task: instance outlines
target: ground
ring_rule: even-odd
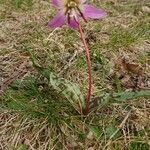
[[[59,149],[96,150],[149,150],[150,148],[150,82],[150,48],[149,33],[150,25],[149,23],[150,7],[148,0],[90,0],[90,2],[107,11],[107,16],[101,20],[90,20],[86,23],[82,22],[82,25],[90,50],[92,64],[93,84],[91,111],[87,117],[79,113],[77,107],[79,102],[86,93],[87,80],[88,76],[84,50],[78,31],[67,27],[52,29],[47,26],[48,21],[55,15],[55,9],[48,0],[0,0],[0,7],[1,12],[0,21],[1,28],[0,33],[0,99],[0,149],[5,150],[46,150]]]

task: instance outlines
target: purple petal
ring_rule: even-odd
[[[83,4],[83,8],[82,12],[85,17],[87,17],[95,19],[104,18],[102,17],[106,16],[106,12],[101,9],[95,7],[95,6],[87,4]]]
[[[59,11],[54,17],[50,22],[49,20],[48,26],[55,28],[58,27],[62,26],[65,22],[66,17],[63,13]]]
[[[57,7],[60,6],[61,0],[52,0],[52,4]]]
[[[78,24],[76,20],[74,18],[70,18],[69,22],[68,23],[71,28],[78,28]]]

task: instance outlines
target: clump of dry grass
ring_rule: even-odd
[[[22,147],[33,150],[62,149],[86,149],[90,150],[95,149],[113,149],[148,150],[150,145],[149,117],[150,113],[149,97],[145,98],[139,98],[131,97],[127,94],[121,95],[121,99],[128,95],[130,100],[121,102],[115,101],[117,97],[110,97],[111,93],[115,93],[120,94],[125,91],[137,92],[143,89],[149,89],[149,53],[148,22],[149,8],[147,0],[143,1],[134,0],[121,1],[109,0],[105,1],[93,1],[98,5],[106,9],[109,15],[103,21],[90,22],[84,25],[87,40],[90,46],[93,66],[94,90],[93,94],[94,108],[98,106],[97,111],[92,111],[89,116],[85,117],[74,111],[73,107],[67,104],[62,106],[58,103],[54,103],[57,99],[55,93],[51,94],[47,93],[52,97],[53,103],[45,106],[45,104],[50,98],[44,95],[48,90],[42,93],[38,92],[43,90],[42,86],[36,85],[39,90],[25,90],[21,88],[16,88],[16,86],[6,87],[8,88],[1,101],[0,124],[0,146],[2,150],[16,149]],[[87,74],[84,55],[82,55],[83,49],[77,32],[67,28],[51,30],[47,26],[48,19],[52,17],[54,11],[48,1],[32,1],[30,4],[28,0],[14,0],[16,1],[7,0],[1,1],[2,5],[0,6],[2,11],[0,27],[1,26],[0,42],[1,46],[0,54],[1,86],[7,86],[3,82],[10,79],[15,72],[19,74],[7,83],[14,81],[19,77],[23,82],[26,77],[31,76],[39,79],[39,74],[33,69],[31,61],[27,61],[27,67],[21,70],[25,73],[20,73],[20,66],[24,60],[29,60],[29,50],[35,54],[39,63],[42,67],[52,69],[58,76],[79,84],[85,94],[86,88]],[[142,74],[138,74],[138,71],[133,70],[131,66],[142,67]],[[14,101],[21,102],[26,100],[23,106],[19,108]],[[40,96],[44,99],[44,102],[37,103]],[[119,63],[124,58],[127,60],[125,64]],[[97,99],[101,102],[99,106],[96,100]],[[56,114],[54,110],[58,110]],[[130,85],[133,81],[133,86]]]

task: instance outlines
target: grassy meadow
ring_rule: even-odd
[[[47,26],[48,22],[54,15],[56,11],[49,0],[0,0],[0,150],[150,150],[150,41],[149,37],[150,33],[150,4],[148,0],[88,0],[93,4],[107,11],[107,16],[101,20],[89,20],[88,23],[81,22],[90,51],[92,66],[93,88],[90,108],[91,112],[86,116],[78,112],[78,107],[84,105],[84,102],[87,90],[87,83],[88,77],[87,68],[83,45],[78,31],[64,26],[61,28],[52,29]]]

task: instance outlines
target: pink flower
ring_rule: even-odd
[[[51,27],[55,28],[56,27],[60,27],[65,24],[66,20],[67,21],[69,26],[73,28],[78,28],[79,18],[83,18],[86,22],[87,18],[98,19],[103,18],[106,14],[106,12],[100,9],[99,9],[92,5],[88,4],[85,3],[86,0],[52,0],[52,4],[56,7],[57,7],[58,12],[57,13],[51,21],[49,21],[48,25]]]

